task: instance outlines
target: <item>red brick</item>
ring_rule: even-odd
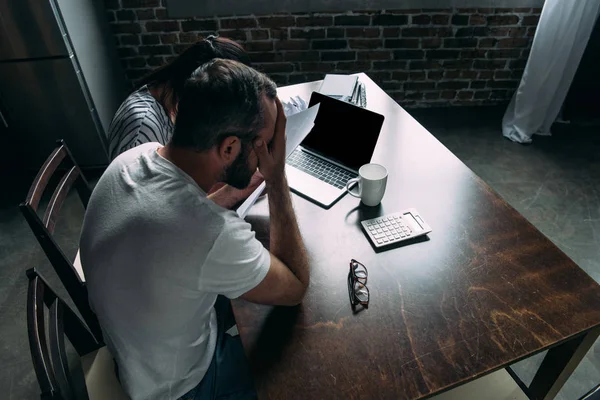
[[[182,31],[186,32],[193,31],[215,31],[218,29],[217,25],[217,21],[213,20],[189,20],[187,21],[181,21],[181,27]]]
[[[392,55],[390,51],[380,50],[376,50],[372,51],[361,51],[357,53],[357,59],[360,60],[375,60],[379,61],[384,60],[390,60]]]
[[[112,31],[117,34],[124,33],[139,33],[141,32],[141,28],[139,24],[135,23],[121,23],[115,24],[114,22],[111,26]]]
[[[475,60],[474,63],[474,68],[477,69],[503,69],[506,65],[506,60]]]
[[[448,15],[437,14],[432,16],[432,23],[435,25],[448,25],[450,20],[450,16]]]
[[[141,9],[143,10],[138,10],[136,11],[136,15],[138,20],[151,20],[156,18],[155,15],[154,9]]]
[[[280,29],[276,29],[274,28],[270,30],[270,35],[271,39],[287,40],[288,38],[288,29],[286,28]]]
[[[521,22],[521,25],[524,26],[536,26],[539,22],[540,17],[536,15],[531,15],[533,16],[524,16]]]
[[[516,8],[515,7],[514,12],[521,13],[527,13],[531,12],[531,8]]]
[[[447,99],[450,100],[455,98],[456,96],[456,91],[443,91],[442,93],[441,91],[441,96],[439,96],[443,99]]]
[[[138,35],[122,35],[120,38],[120,43],[123,45],[139,45],[140,43],[140,39]],[[159,41],[155,42],[158,43],[158,42]]]
[[[136,19],[136,15],[133,10],[119,10],[115,12],[116,18],[116,19],[120,21],[132,21]]]
[[[460,71],[456,70],[447,70],[445,71],[444,72],[444,79],[457,79],[460,75]]]
[[[432,92],[425,92],[424,95],[425,100],[435,100],[439,99],[440,95],[440,92],[436,91]]]
[[[478,8],[477,11],[478,13],[483,14],[490,14],[494,12],[494,9],[492,8]]]
[[[171,46],[169,45],[154,45],[150,46],[140,46],[139,49],[140,54],[145,55],[168,55],[173,54],[173,50]]]
[[[512,8],[495,8],[494,11],[494,13],[498,14],[501,13],[505,14],[506,13],[510,13],[514,12],[514,9]]]
[[[423,93],[421,92],[407,92],[405,97],[410,100],[422,100],[423,96]]]
[[[120,3],[119,5],[119,0],[105,0],[104,3],[105,9],[110,10],[117,10],[121,8]]]
[[[383,44],[381,39],[350,39],[348,40],[349,48],[354,49],[376,49],[382,47],[382,43]]]
[[[408,74],[407,72],[399,71],[395,71],[394,73],[393,71],[391,76],[393,80],[404,81],[408,79]]]
[[[469,23],[469,15],[453,15],[451,21],[452,25],[468,25]]]
[[[130,69],[126,71],[127,78],[130,80],[135,81],[149,74],[152,70],[145,68],[143,69]]]
[[[499,48],[520,48],[527,47],[529,44],[529,39],[527,38],[508,38],[506,39],[500,39],[497,44],[498,49]]]
[[[504,49],[500,50],[494,49],[490,49],[487,53],[487,58],[493,59],[506,58],[516,58],[520,56],[521,52],[519,49]]]
[[[422,15],[415,15],[411,16],[411,23],[414,25],[428,25],[430,24],[432,19],[430,15],[420,14]]]
[[[337,70],[348,72],[361,72],[366,71],[371,69],[371,61],[341,61],[337,63]]]
[[[473,91],[459,91],[458,94],[458,99],[464,100],[468,100],[472,99],[474,94]]]
[[[374,72],[367,72],[367,75],[373,80],[378,83],[383,81],[390,80],[391,73],[388,71],[376,71]]]
[[[490,25],[514,25],[518,23],[520,18],[516,15],[494,15],[492,16],[488,16],[487,21],[489,26]]]
[[[542,8],[532,8],[531,12],[534,14],[540,14],[542,10]]]
[[[197,33],[179,33],[179,42],[182,43],[192,43],[197,41],[198,39],[199,41],[199,37]]]
[[[475,8],[459,8],[456,10],[460,13],[465,13],[472,14],[477,12],[477,9]]]
[[[425,52],[422,50],[396,50],[398,51],[394,51],[393,56],[394,54],[394,60],[419,60],[424,58]]]
[[[460,70],[459,78],[464,79],[476,79],[478,74],[478,72],[477,71],[467,70],[462,70],[461,72]]]
[[[273,42],[271,41],[259,41],[257,42],[249,42],[245,43],[245,49],[248,51],[272,51],[273,49]]]
[[[510,29],[511,28],[503,27],[493,27],[488,29],[488,32],[490,36],[500,37],[509,35]]]
[[[256,52],[252,53],[252,51],[249,55],[252,62],[279,62],[283,60],[283,57],[281,53],[277,53],[260,51],[261,52]],[[291,53],[287,52],[286,55]],[[248,49],[247,45],[245,49]]]
[[[409,78],[408,76],[409,81],[421,81],[426,79],[426,75],[425,71],[421,71],[415,72],[416,71],[411,71],[409,74]]]
[[[290,73],[294,71],[294,66],[290,63],[273,63],[259,64],[255,63],[253,66],[257,69],[263,72],[268,73]]]
[[[507,90],[492,90],[491,93],[490,98],[493,99],[507,99],[509,94],[509,91]]]
[[[522,69],[514,69],[516,70],[511,70],[511,79],[516,79],[520,80],[522,77],[524,70]]]
[[[427,78],[431,80],[441,80],[443,77],[443,70],[432,70],[427,72]]]
[[[492,79],[493,77],[493,71],[480,71],[478,75],[478,79]]]
[[[495,47],[496,43],[497,43],[498,39],[494,38],[480,38],[479,41],[479,47],[482,48],[491,48]]]
[[[443,67],[447,69],[469,69],[471,68],[473,64],[473,60],[443,60],[442,63]]]
[[[269,30],[263,29],[257,29],[253,30],[250,30],[250,36],[251,40],[264,40],[269,39]]]
[[[122,7],[125,8],[146,8],[159,7],[160,5],[160,0],[122,0]]]
[[[534,37],[536,31],[536,27],[530,27],[529,29],[528,27],[527,36],[530,37]]]
[[[408,25],[408,15],[398,15],[382,14],[373,17],[373,25],[395,26],[404,25]]]
[[[406,69],[407,62],[403,61],[374,61],[373,64],[373,68],[375,69],[394,70],[394,69],[398,70],[398,69],[402,70]]]
[[[435,89],[435,82],[407,82],[404,84],[405,90],[417,90],[415,91],[430,90]]]
[[[451,28],[445,28],[404,28],[402,31],[402,36],[407,37],[445,37],[452,36],[453,32]]]
[[[260,26],[266,28],[275,28],[295,26],[295,17],[291,16],[271,16],[269,17],[259,17],[258,20]]]
[[[383,28],[382,33],[383,37],[390,37],[395,38],[399,37],[401,30],[400,28],[391,28],[385,27],[387,28]]]
[[[461,50],[460,58],[463,59],[485,58],[487,51],[486,49],[469,49],[467,50]]]
[[[322,28],[316,29],[290,29],[290,39],[296,39],[300,38],[304,39],[325,38],[326,29]]]
[[[114,12],[109,10],[110,11],[106,11],[106,18],[108,22],[112,22],[116,21],[115,13]]]
[[[166,9],[155,9],[155,13],[156,19],[162,20],[167,19],[169,19],[169,17]]]
[[[166,44],[173,44],[178,42],[178,37],[176,33],[171,33],[167,34],[164,34],[160,35],[160,37],[161,43]]]
[[[339,26],[361,26],[370,25],[371,20],[371,16],[361,15],[343,15],[334,17],[334,25]]]
[[[326,33],[327,38],[344,38],[345,36],[345,32],[344,28],[327,28],[327,35]]]
[[[279,41],[275,42],[275,46],[276,50],[308,50],[310,45],[308,40],[300,39],[298,40],[287,40]]]
[[[442,40],[441,38],[423,38],[421,42],[422,49],[423,48],[438,48],[441,46]]]
[[[405,92],[403,91],[394,91],[396,92],[391,92],[387,93],[396,101],[399,102],[405,99]]]
[[[487,99],[490,97],[491,91],[489,90],[484,90],[480,91],[476,91],[474,95],[474,99]]]
[[[316,40],[312,41],[312,49],[317,50],[332,50],[343,49],[347,48],[348,44],[346,40],[338,39],[328,39],[326,40]]]
[[[146,58],[144,57],[137,57],[133,58],[127,59],[127,67],[132,68],[139,68],[146,67]]]
[[[437,88],[442,89],[465,89],[469,87],[469,82],[467,81],[444,81],[442,82],[438,82],[437,84]]]
[[[459,57],[460,51],[458,50],[428,50],[427,53],[427,58],[430,59],[456,59]]]
[[[402,82],[389,81],[385,81],[381,83],[381,88],[385,90],[386,92],[391,91],[402,90],[403,86]]]
[[[286,51],[283,55],[283,60],[287,61],[291,61],[310,62],[319,61],[320,57],[319,52],[315,51]]]
[[[329,26],[333,24],[333,17],[329,16],[311,16],[307,17],[296,17],[296,26],[301,27],[306,27],[310,26],[321,27]]]
[[[516,80],[491,80],[487,82],[487,87],[494,89],[513,89],[517,87],[520,81]]]
[[[356,60],[356,51],[325,51],[321,53],[321,61],[337,61]]]
[[[158,56],[152,56],[147,58],[147,62],[148,66],[154,66],[154,67],[163,65],[165,62],[165,61],[164,57]]]
[[[444,39],[444,47],[447,48],[468,48],[477,47],[478,41],[476,38],[446,38],[448,39]]]
[[[346,28],[346,37],[351,38],[351,37],[364,38],[375,38],[380,37],[381,33],[380,28]]]
[[[489,32],[489,29],[485,27],[470,27],[466,28],[461,28],[457,29],[455,37],[469,37],[488,36]]]
[[[487,18],[483,15],[475,14],[470,16],[469,23],[471,25],[483,25],[487,24]]]
[[[494,79],[499,80],[505,79],[509,79],[511,75],[511,71],[504,70],[494,71]]]
[[[512,27],[514,28],[509,28],[508,35],[508,36],[513,37],[525,37],[527,34],[527,29],[529,28],[523,27]]]
[[[419,40],[417,39],[386,39],[385,42],[385,46],[383,47],[390,48],[405,48],[412,49],[419,48]]]
[[[422,61],[412,60],[414,61],[410,61],[409,68],[411,70],[421,70],[436,69],[440,69],[441,65],[439,61],[430,60]]]
[[[272,74],[268,76],[275,82],[277,86],[283,86],[287,85],[289,81],[288,82],[289,76],[286,74]]]
[[[255,18],[225,18],[220,20],[220,25],[221,29],[234,29],[253,28],[257,27],[257,22]]]
[[[226,37],[231,39],[234,40],[246,41],[247,39],[246,31],[240,30],[222,30],[218,32],[222,37]]]
[[[299,64],[302,71],[315,72],[327,72],[335,69],[335,63],[331,62],[303,62]]]

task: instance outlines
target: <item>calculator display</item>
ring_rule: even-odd
[[[410,213],[405,213],[404,212],[403,217],[407,222],[413,229],[415,231],[420,231],[424,229],[414,216]]]

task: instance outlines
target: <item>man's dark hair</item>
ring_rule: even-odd
[[[214,59],[196,69],[186,82],[179,102],[174,132],[171,141],[173,146],[203,151],[221,143],[227,136],[236,136],[247,146],[264,126],[264,114],[262,96],[273,99],[277,96],[275,83],[263,74],[237,61],[221,59]]]

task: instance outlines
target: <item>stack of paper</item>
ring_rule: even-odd
[[[319,104],[317,104],[304,111],[292,115],[287,118],[286,131],[286,159],[305,138],[314,126],[314,121],[318,112]],[[245,217],[252,206],[256,201],[266,186],[264,181],[247,199],[236,211],[241,218],[245,218]]]

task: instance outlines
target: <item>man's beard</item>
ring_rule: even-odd
[[[254,172],[248,167],[248,163],[250,151],[250,146],[242,145],[243,150],[233,162],[225,171],[225,177],[224,182],[237,189],[244,189],[249,185]]]

